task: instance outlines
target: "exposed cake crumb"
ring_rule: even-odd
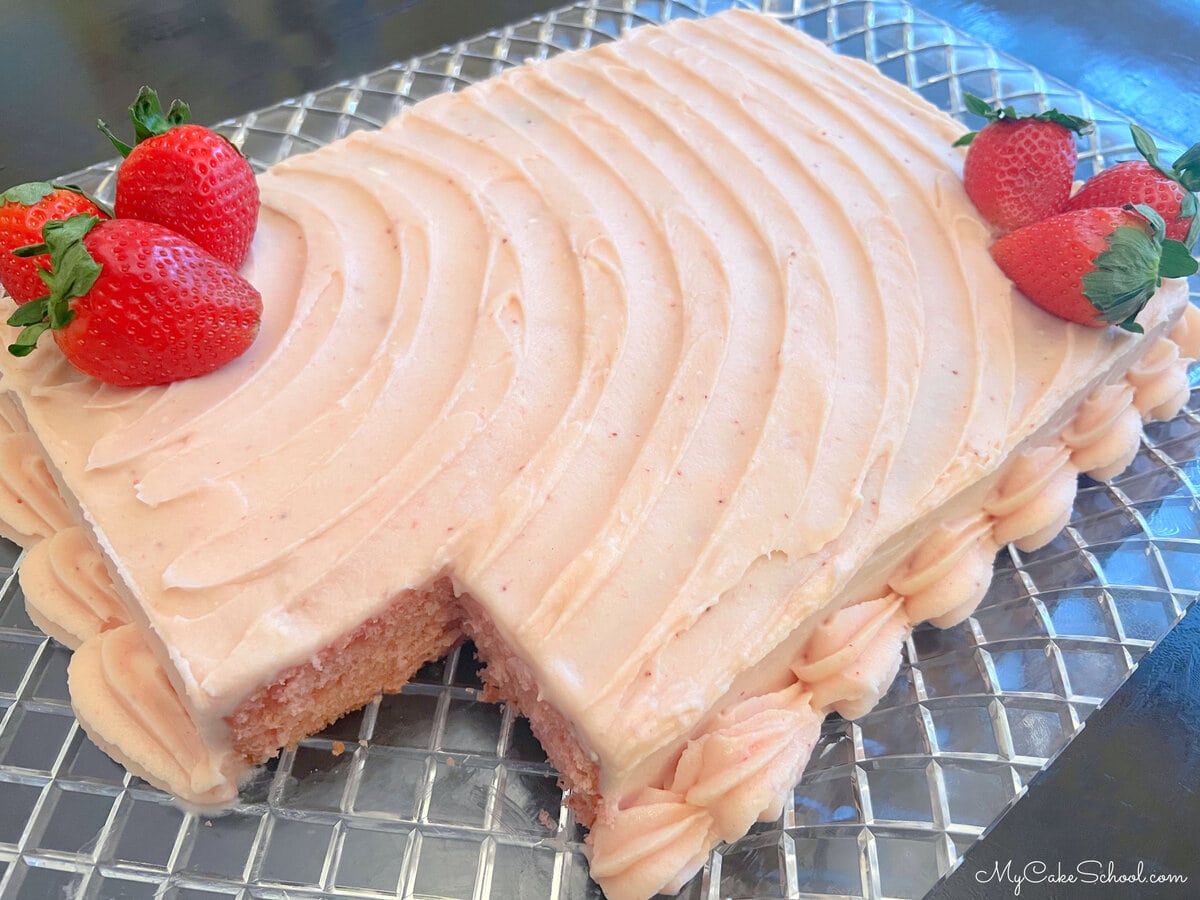
[[[234,747],[248,762],[259,763],[277,754],[278,749],[316,732],[340,718],[346,710],[359,708],[384,692],[398,691],[424,660],[441,656],[460,639],[457,604],[448,580],[443,579],[419,591],[405,591],[377,617],[370,619],[321,651],[309,663],[287,670],[273,683],[255,692],[226,720],[231,728]]]

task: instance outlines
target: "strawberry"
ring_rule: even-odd
[[[1178,158],[1170,168],[1160,161],[1158,149],[1152,137],[1134,124],[1131,128],[1134,143],[1145,160],[1121,162],[1091,177],[1067,205],[1067,209],[1121,206],[1125,204],[1145,204],[1155,209],[1167,224],[1165,237],[1183,242],[1190,249],[1195,247],[1200,228],[1196,191],[1200,190],[1200,144],[1196,144]]]
[[[96,216],[78,215],[63,221],[51,221],[43,227],[44,244],[23,249],[22,255],[50,254],[49,295],[22,306],[9,318],[8,325],[25,327],[8,350],[19,357],[29,354],[44,331],[51,330],[60,349],[77,369],[111,384],[129,386],[160,384],[206,374],[237,357],[249,347],[258,332],[262,309],[260,294],[231,267],[209,254],[190,240],[158,224],[119,218],[101,222]]]
[[[1151,207],[1143,205],[1120,208],[1092,208],[1067,212],[1024,227],[996,240],[990,252],[1001,269],[1031,301],[1050,313],[1073,322],[1098,327],[1116,323],[1126,330],[1141,333],[1143,328],[1134,321],[1164,277],[1184,277],[1197,272],[1197,264],[1181,242],[1164,239],[1165,223]]]
[[[955,146],[969,146],[964,168],[964,185],[968,195],[986,220],[1002,230],[1009,231],[1049,217],[1063,210],[1069,198],[1077,157],[1074,134],[1085,134],[1093,128],[1090,121],[1053,110],[1030,115],[1020,115],[1010,106],[993,108],[975,95],[965,94],[964,101],[970,111],[987,119],[987,124],[978,132],[970,132],[956,142]]]
[[[99,127],[125,157],[117,172],[115,212],[118,218],[131,218],[158,223],[190,238],[208,252],[237,269],[243,264],[256,227],[259,204],[258,186],[251,166],[227,138],[201,126],[189,124],[190,110],[184,102],[176,99],[164,115],[157,92],[143,86],[129,111],[137,134],[134,148],[117,139],[101,120]]]
[[[38,273],[49,268],[49,260],[23,258],[13,255],[13,250],[41,242],[41,228],[46,221],[67,218],[80,212],[108,219],[110,213],[76,187],[34,182],[16,186],[0,194],[0,284],[19,305],[47,294],[47,287]]]

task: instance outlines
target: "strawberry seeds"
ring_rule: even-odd
[[[7,322],[23,329],[8,350],[19,357],[31,353],[48,330],[65,356],[80,371],[116,386],[140,386],[167,383],[210,373],[244,353],[258,333],[262,312],[261,294],[236,271],[245,259],[257,222],[259,199],[254,173],[241,153],[221,135],[189,123],[189,108],[177,99],[164,114],[156,92],[144,86],[130,110],[137,137],[136,146],[123,145],[101,122],[100,127],[126,157],[117,172],[115,217],[76,188],[42,183],[18,186],[0,195],[0,283],[20,305]]]
[[[1191,255],[1200,227],[1195,191],[1200,187],[1200,143],[1190,149],[1169,168],[1158,159],[1158,150],[1148,133],[1132,125],[1133,140],[1146,162],[1121,163],[1092,177],[1071,197],[1076,158],[1074,135],[1089,133],[1091,122],[1053,110],[1022,116],[1010,107],[993,107],[968,93],[965,100],[968,110],[988,120],[982,130],[964,135],[955,146],[969,145],[964,167],[964,188],[984,218],[1005,233],[992,245],[991,254],[1000,268],[1032,302],[1052,315],[1095,328],[1115,324],[1134,333],[1143,331],[1135,320],[1164,278],[1185,277],[1197,272],[1197,262]]]

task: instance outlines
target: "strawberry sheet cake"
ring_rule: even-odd
[[[470,637],[484,662],[488,690],[528,715],[590,833],[592,874],[613,900],[678,889],[715,846],[778,814],[829,713],[861,716],[891,683],[912,626],[961,622],[982,598],[1000,545],[1041,546],[1066,524],[1079,472],[1110,478],[1133,459],[1144,420],[1173,416],[1187,397],[1186,362],[1200,350],[1200,326],[1182,281],[1165,281],[1138,320],[1145,333],[1083,327],[1049,316],[1021,296],[988,256],[992,234],[962,189],[961,126],[878,73],[760,15],[738,12],[636,32],[617,43],[514,69],[464,91],[423,101],[386,126],[282,163],[258,179],[263,206],[244,276],[263,294],[262,332],[245,356],[206,376],[151,388],[115,388],[87,378],[51,351],[3,360],[3,533],[30,549],[19,571],[33,620],[76,651],[69,671],[73,704],[91,738],[130,769],[196,807],[230,805],[248,768],[408,678],[420,664]]]

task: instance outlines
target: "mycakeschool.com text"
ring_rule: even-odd
[[[1188,876],[1183,874],[1156,872],[1140,861],[1133,868],[1120,869],[1111,861],[1089,859],[1073,863],[1037,860],[1025,861],[997,861],[985,868],[974,871],[974,880],[980,884],[1007,886],[1015,897],[1022,896],[1023,888],[1037,886],[1116,887],[1134,885],[1182,885],[1188,883]]]

